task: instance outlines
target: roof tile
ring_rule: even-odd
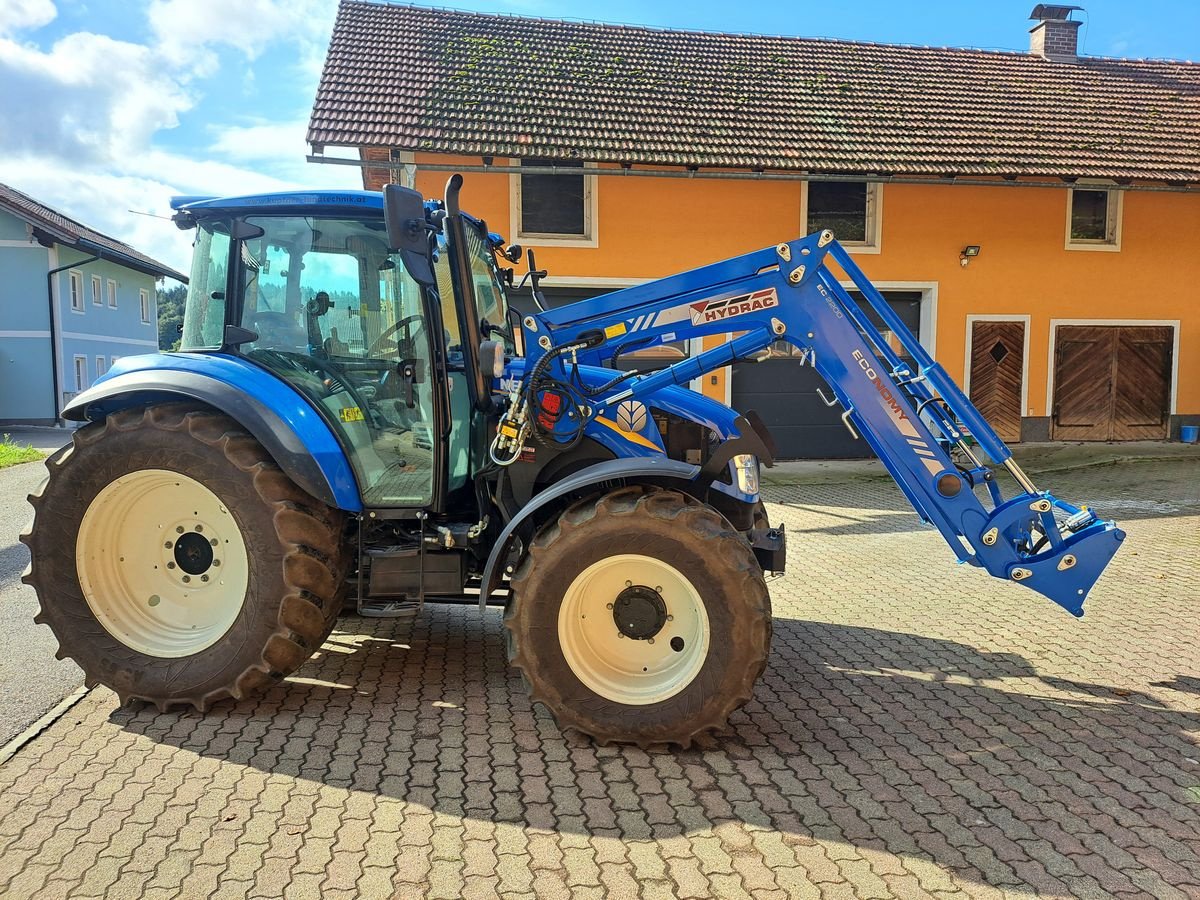
[[[515,17],[342,0],[311,117],[308,140],[319,145],[387,146],[405,150],[476,155],[580,158],[594,161],[843,172],[1111,177],[1200,182],[1200,65],[1180,62],[1087,58],[1062,63],[1023,53],[862,43],[819,39],[721,34]]]

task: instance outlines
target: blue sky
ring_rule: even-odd
[[[163,220],[128,211],[168,215],[167,199],[174,193],[231,193],[310,186],[358,187],[356,169],[306,164],[305,126],[336,10],[336,0],[0,0],[0,179],[185,271],[190,250],[187,236]],[[1026,50],[1033,0],[927,0],[918,3],[869,0],[762,2],[753,5],[703,0],[652,3],[612,0],[602,4],[548,0],[458,0],[457,8],[535,16],[591,19],[678,28],[827,37],[884,42]],[[1080,42],[1088,55],[1200,59],[1200,4],[1194,0],[1080,0],[1086,8]]]

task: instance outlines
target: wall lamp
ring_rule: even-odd
[[[960,252],[960,265],[965,268],[971,259],[979,255],[981,249],[980,245],[966,245]]]

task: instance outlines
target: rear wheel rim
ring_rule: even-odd
[[[703,600],[692,582],[670,564],[654,557],[637,554],[619,554],[594,563],[576,576],[564,594],[558,617],[558,634],[561,650],[570,669],[585,686],[603,698],[620,704],[638,706],[661,702],[683,691],[699,674],[709,653],[709,620]],[[638,622],[617,624],[614,607],[622,596],[636,598],[642,613]],[[655,596],[660,599],[666,615],[658,619],[653,612],[660,608]]]
[[[76,543],[76,568],[83,596],[96,619],[112,637],[136,652],[159,658],[178,658],[195,654],[217,643],[235,622],[244,604],[249,578],[248,556],[242,533],[230,511],[210,489],[191,477],[167,470],[149,469],[127,473],[107,485],[90,503],[82,519]]]

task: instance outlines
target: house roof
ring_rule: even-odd
[[[342,0],[311,117],[308,140],[315,145],[384,146],[413,151],[731,168],[799,169],[817,172],[931,175],[1045,176],[1200,181],[1200,64],[1082,57],[1075,61],[1051,61],[1027,53],[890,45],[819,39],[709,33],[506,16]]]
[[[95,230],[7,185],[0,183],[0,208],[28,222],[57,242],[89,254],[101,253],[105,259],[110,259],[138,271],[158,277],[168,277],[185,284],[189,281],[186,276],[138,251],[123,242]]]

